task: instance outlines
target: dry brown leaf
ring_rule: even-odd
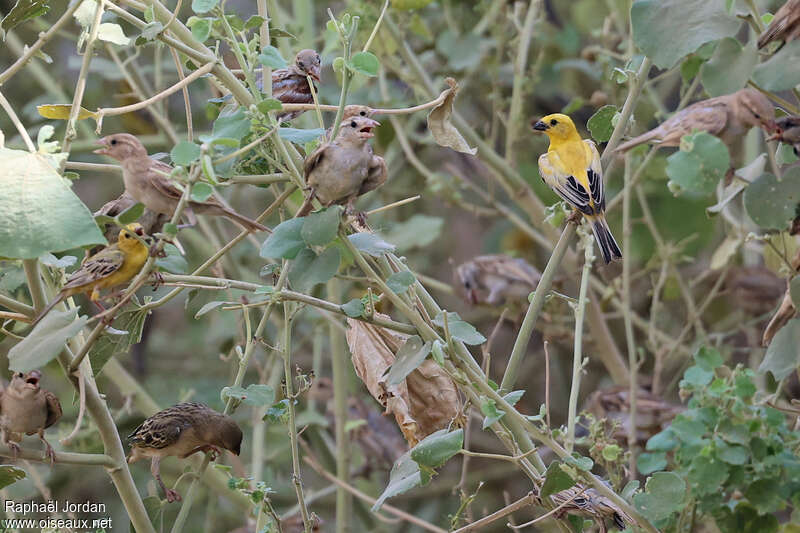
[[[458,83],[452,78],[446,78],[446,83],[450,86],[442,94],[446,95],[442,103],[432,109],[427,118],[428,127],[432,134],[435,141],[442,146],[448,147],[459,152],[475,155],[478,149],[470,147],[467,142],[456,128],[451,122],[451,118],[455,97],[458,90]]]
[[[797,311],[793,303],[790,292],[790,287],[787,282],[785,294],[782,302],[779,308],[773,316],[764,331],[762,341],[763,346],[768,346],[775,335],[784,325],[796,315]],[[791,263],[795,271],[800,271],[800,251],[799,249]]]
[[[365,384],[373,397],[385,407],[387,414],[392,413],[410,446],[414,446],[427,435],[445,427],[460,413],[461,403],[455,384],[433,360],[427,360],[398,385],[392,386],[387,383],[384,376],[395,360],[395,354],[410,336],[348,318],[349,328],[346,335],[356,373]],[[374,313],[379,317],[389,319],[387,315]]]

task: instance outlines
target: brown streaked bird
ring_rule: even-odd
[[[535,290],[541,277],[540,272],[523,259],[500,254],[478,256],[463,263],[456,268],[456,275],[464,289],[467,301],[472,304],[486,304],[495,306],[527,300],[528,295]]]
[[[124,191],[119,197],[106,203],[92,215],[95,217],[103,215],[103,216],[116,217],[138,203],[128,192]],[[144,212],[137,220],[145,235],[152,235],[161,231],[164,224],[169,222],[170,216],[166,214],[158,213],[145,208]],[[119,227],[113,224],[105,224],[103,228],[105,238],[111,244],[115,243],[118,239]],[[99,248],[93,252],[99,251]]]
[[[785,116],[776,120],[776,132],[769,140],[778,140],[785,144],[791,145],[795,154],[800,158],[800,116]]]
[[[151,211],[172,216],[183,193],[173,184],[168,176],[173,169],[170,165],[156,160],[149,157],[145,148],[135,136],[125,133],[106,136],[97,141],[102,147],[94,151],[95,154],[106,155],[120,162],[123,169],[123,178],[126,191],[137,201],[142,203]],[[195,224],[195,214],[202,214],[227,217],[250,231],[267,231],[265,226],[224,206],[212,196],[204,202],[189,201],[184,211],[189,222]]]
[[[781,47],[786,43],[790,42],[800,37],[800,0],[788,0],[775,14],[769,25],[761,35],[758,40],[758,49],[762,48],[771,42],[776,41],[783,41]]]
[[[353,212],[353,204],[358,197],[381,186],[388,178],[386,163],[383,158],[374,154],[368,140],[374,136],[373,129],[381,124],[369,117],[355,116],[341,123],[336,139],[320,146],[305,160],[304,169],[305,179],[310,193],[296,216],[304,216],[312,211],[314,197],[325,207],[335,204],[346,205],[348,214]]]
[[[62,417],[62,410],[58,398],[52,393],[41,388],[41,373],[37,370],[32,370],[26,374],[19,372],[14,374],[8,387],[0,393],[0,428],[3,442],[12,449],[15,458],[20,449],[18,443],[22,440],[23,436],[36,434],[46,447],[45,457],[50,459],[51,466],[55,460],[55,454],[51,446],[44,437],[44,430],[55,424]]]
[[[167,488],[160,477],[160,461],[167,456],[176,456],[183,459],[197,452],[210,452],[213,460],[222,453],[220,449],[225,449],[239,456],[243,434],[237,423],[229,416],[219,413],[203,404],[192,402],[184,402],[163,410],[146,419],[128,438],[131,445],[131,453],[127,459],[128,463],[133,463],[142,458],[151,457],[151,473],[165,494],[168,502],[180,501],[181,497],[177,491]]]
[[[708,99],[697,102],[676,113],[657,127],[619,145],[614,152],[624,152],[644,143],[652,143],[659,146],[672,147],[679,146],[682,137],[696,130],[705,131],[720,138],[729,147],[752,127],[761,127],[771,134],[775,129],[775,115],[774,108],[769,99],[757,90],[749,88],[731,94]]]
[[[596,523],[602,533],[607,533],[608,529],[605,521],[610,518],[618,529],[623,530],[629,525],[636,524],[635,520],[611,500],[593,488],[589,488],[579,483],[572,487],[553,494],[549,497],[555,505],[560,508],[555,517],[561,518],[566,514],[571,514],[588,517]]]
[[[313,104],[313,96],[307,79],[309,75],[315,82],[320,83],[321,63],[319,54],[315,50],[305,49],[297,53],[292,64],[285,68],[272,70],[272,96],[283,103]],[[292,111],[277,115],[276,119],[280,122],[292,120],[305,111]],[[259,78],[256,83],[259,89],[263,89],[263,78]]]

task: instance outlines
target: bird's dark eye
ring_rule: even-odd
[[[469,289],[470,287],[470,281],[465,279],[463,283],[465,288]]]
[[[552,126],[558,125],[556,124],[558,123],[556,119],[551,119],[550,124]]]
[[[359,112],[360,116],[366,116],[366,111],[363,110]]]
[[[25,377],[24,376],[24,374],[20,372],[18,372],[17,374],[16,372],[16,377],[21,378]]]
[[[117,140],[116,139],[112,139],[110,142],[111,145],[115,145],[117,144]]]
[[[753,112],[753,113],[755,117],[755,118],[759,119],[761,118],[759,114],[755,112]]]
[[[298,61],[298,63],[299,67],[303,68],[304,67],[304,63],[302,61]]]
[[[357,125],[355,121],[352,121],[350,124],[351,127],[355,128]]]

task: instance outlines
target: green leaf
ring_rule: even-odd
[[[522,390],[515,390],[517,391],[512,391],[504,395],[503,398],[509,405],[514,406],[517,404],[526,391]]]
[[[652,59],[656,66],[663,69],[670,68],[682,58],[698,49],[703,44],[733,35],[741,25],[741,21],[726,11],[723,0],[636,0],[631,7],[631,18],[634,42],[643,53]]]
[[[687,476],[694,493],[700,495],[707,495],[718,491],[723,482],[727,479],[729,474],[727,465],[721,461],[712,456],[710,457],[702,455],[695,457],[691,462]]]
[[[284,423],[287,421],[288,417],[289,399],[283,399],[268,408],[262,420],[266,421],[273,424]]]
[[[333,241],[337,234],[342,210],[341,206],[336,205],[310,214],[303,218],[304,221],[301,230],[301,235],[305,242],[310,246],[323,246]]]
[[[226,139],[232,139],[240,142],[250,131],[251,121],[246,115],[243,107],[238,107],[234,110],[224,109],[213,123],[211,135],[206,135],[200,136],[200,141],[211,143],[217,140]]]
[[[726,173],[730,167],[730,156],[726,145],[718,138],[706,132],[699,132],[684,136],[681,142],[681,150],[668,157],[667,162],[666,172],[671,181],[685,190],[706,195],[711,194],[715,189],[718,182]]]
[[[667,519],[682,507],[686,492],[686,486],[682,478],[673,472],[657,472],[647,479],[645,486],[645,492],[634,495],[633,501],[636,508],[650,520],[655,522]]]
[[[278,111],[282,109],[282,103],[278,100],[274,98],[267,98],[258,103],[257,106],[258,110],[266,115],[270,111],[274,110]]]
[[[724,462],[733,465],[745,465],[749,456],[749,452],[747,448],[743,446],[729,444],[718,438],[715,442],[717,457]]]
[[[758,56],[754,39],[743,47],[738,40],[732,37],[726,37],[719,42],[711,59],[703,65],[701,75],[703,86],[711,96],[719,96],[729,94],[745,87],[757,62]]]
[[[350,317],[353,318],[361,317],[365,311],[365,306],[363,302],[359,299],[353,299],[342,305],[340,307],[345,314]]]
[[[407,376],[421,365],[431,351],[432,342],[423,342],[419,336],[414,335],[408,338],[404,344],[397,352],[395,360],[386,375],[385,380],[389,386],[394,386],[403,382]]]
[[[140,202],[138,202],[133,205],[115,217],[116,222],[120,225],[126,225],[136,221],[144,214],[145,206]]]
[[[404,453],[395,463],[390,473],[390,478],[388,484],[371,509],[373,512],[377,512],[386,500],[391,497],[404,493],[413,488],[422,484],[422,479],[420,469],[418,463],[411,458],[411,451]]]
[[[217,6],[219,0],[192,0],[192,10],[196,13],[200,14],[209,12]]]
[[[799,156],[795,155],[793,146],[790,144],[779,143],[778,149],[776,151],[776,161],[778,165],[787,165],[798,161],[798,157]]]
[[[734,391],[736,395],[741,398],[751,398],[757,391],[756,387],[749,375],[740,374],[736,376],[735,381]],[[752,373],[753,370],[747,369],[747,373]]]
[[[185,258],[181,254],[177,247],[171,244],[166,244],[163,251],[166,252],[166,257],[157,259],[154,264],[160,269],[173,274],[185,274],[188,268],[188,264]]]
[[[222,301],[213,301],[207,303],[200,308],[194,316],[195,320],[220,306],[230,302]]]
[[[379,257],[386,253],[394,251],[395,247],[390,243],[384,240],[377,235],[364,232],[349,235],[348,238],[355,248],[361,252],[374,257]]]
[[[800,350],[797,349],[800,345],[800,318],[793,318],[777,332],[768,347],[764,358],[757,371],[761,373],[771,372],[776,380],[781,380],[793,373],[800,364]]]
[[[285,140],[301,145],[304,145],[317,139],[321,136],[325,134],[325,130],[320,128],[312,129],[301,129],[286,127],[281,127],[278,131],[280,137]]]
[[[102,370],[105,364],[115,355],[128,353],[131,347],[141,341],[143,330],[148,313],[134,306],[127,306],[115,316],[114,325],[119,333],[115,334],[111,333],[111,328],[107,328],[91,348],[88,355],[94,375],[97,376]]]
[[[649,451],[669,451],[675,448],[679,443],[671,429],[668,428],[650,438],[646,444],[646,449]]]
[[[553,461],[548,467],[545,475],[545,479],[541,489],[540,498],[543,500],[552,495],[572,487],[575,483],[571,476],[561,468],[561,464],[557,461]]]
[[[71,184],[57,173],[46,156],[38,153],[0,148],[0,204],[0,257],[19,259],[34,259],[46,253],[53,253],[96,244],[107,244],[91,213],[71,189]]]
[[[764,514],[773,513],[782,510],[786,507],[786,503],[780,492],[782,482],[777,479],[760,479],[753,482],[744,492],[745,498],[757,509],[760,514]]]
[[[59,268],[63,269],[73,265],[77,262],[77,258],[69,255],[58,258],[52,254],[47,253],[41,256],[37,259],[44,265],[49,266],[53,268]]]
[[[356,72],[371,77],[377,76],[380,67],[380,63],[377,57],[373,54],[369,52],[358,52],[352,56],[350,64],[351,69]]]
[[[277,258],[294,259],[300,251],[307,247],[301,233],[304,222],[304,218],[293,218],[283,222],[273,229],[273,231],[265,241],[260,251],[261,258]]]
[[[724,361],[721,355],[717,349],[703,346],[698,349],[693,356],[698,365],[705,370],[713,372],[716,368],[722,365]]]
[[[478,345],[486,342],[486,338],[476,330],[474,326],[465,321],[455,312],[447,312],[449,332],[453,339],[461,341],[469,345]],[[433,322],[438,326],[444,328],[444,315],[441,311],[435,318]]]
[[[206,41],[210,36],[213,28],[213,19],[209,18],[204,18],[192,17],[187,24],[190,26],[193,37],[202,43]]]
[[[191,200],[197,202],[205,202],[213,193],[213,188],[209,184],[202,182],[197,182],[192,187],[191,196]]]
[[[385,237],[388,242],[394,243],[397,249],[401,251],[407,251],[416,248],[422,248],[432,243],[439,237],[444,226],[444,219],[440,217],[436,217],[420,214],[416,214],[407,220],[391,225],[387,231],[380,231]]]
[[[765,173],[748,186],[744,193],[744,205],[748,214],[754,222],[763,228],[781,230],[787,228],[790,222],[796,215],[796,210],[800,200],[800,168],[794,167],[786,171],[781,180],[772,174]]]
[[[753,75],[754,80],[761,88],[771,91],[780,91],[792,89],[800,83],[800,69],[791,68],[787,68],[788,65],[797,65],[800,61],[800,41],[794,40],[785,44],[780,51],[771,56],[768,60],[758,65],[755,69]]]
[[[171,161],[176,165],[187,166],[199,159],[201,152],[200,146],[195,143],[187,141],[181,141],[174,146],[170,152]]]
[[[246,29],[254,29],[259,27],[265,22],[266,18],[256,15],[252,15],[246,20],[244,27]]]
[[[12,465],[0,465],[0,490],[26,477],[26,472],[22,469]]]
[[[604,446],[601,453],[603,459],[610,462],[615,461],[619,458],[622,452],[622,448],[618,445],[614,444],[610,444]]]
[[[417,280],[412,273],[407,271],[402,271],[391,274],[386,281],[387,286],[396,294],[400,294],[405,293],[408,289]]]
[[[67,311],[60,311],[54,308],[45,316],[41,320],[25,338],[10,349],[8,353],[9,369],[15,372],[25,372],[43,367],[63,350],[65,341],[78,334],[88,320],[86,316],[78,317],[78,309],[74,308]]]
[[[637,458],[637,468],[641,474],[647,475],[657,471],[665,469],[667,465],[666,454],[663,452],[657,452],[653,453],[647,452],[642,452]]]
[[[435,468],[441,466],[462,449],[464,436],[463,429],[458,429],[454,431],[448,431],[446,428],[435,432],[429,435],[410,450],[410,455],[413,460],[422,467]]]
[[[119,25],[115,23],[109,23],[108,22],[99,24],[97,37],[101,40],[122,46],[126,46],[130,44],[130,40]]]
[[[579,469],[587,472],[591,470],[594,464],[593,460],[591,458],[583,456],[576,452],[573,452],[571,456],[564,458],[564,462],[569,465],[575,466]]]
[[[264,66],[274,69],[281,69],[287,67],[287,62],[282,56],[279,50],[273,46],[269,45],[264,47],[258,57],[260,63]]]
[[[222,389],[221,396],[224,403],[228,398],[232,398],[241,402],[247,405],[256,406],[261,406],[270,405],[274,402],[275,396],[274,390],[270,386],[261,384],[251,384],[246,389],[239,386],[227,386]]]
[[[670,427],[671,432],[680,440],[687,444],[698,444],[706,433],[708,429],[702,421],[690,418],[685,414],[679,414],[673,421]]]
[[[595,112],[587,122],[587,126],[593,139],[599,143],[603,142],[607,142],[610,138],[614,128],[612,121],[617,112],[616,106],[610,105],[605,105]]]
[[[288,276],[291,286],[296,290],[304,292],[310,289],[315,285],[326,282],[334,276],[338,270],[340,262],[340,253],[338,248],[334,247],[329,247],[318,255],[312,250],[308,248],[303,248],[293,261]]]
[[[46,14],[50,8],[48,0],[17,0],[16,4],[0,22],[0,36],[5,40],[4,32],[9,31],[18,25],[26,21]]]
[[[486,429],[501,419],[505,414],[505,412],[497,407],[495,400],[484,398],[480,405],[480,410],[485,417],[482,424],[482,429]]]

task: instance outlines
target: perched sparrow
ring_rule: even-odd
[[[15,456],[20,450],[18,443],[24,435],[31,435],[36,434],[46,447],[46,455],[50,460],[51,466],[55,460],[55,454],[51,446],[44,437],[44,430],[57,422],[62,417],[62,410],[58,398],[50,392],[40,388],[41,373],[37,370],[33,370],[26,374],[18,372],[14,374],[9,385],[0,395],[0,428],[3,442],[11,448]]]
[[[464,288],[467,300],[472,304],[486,304],[495,306],[513,302],[525,301],[530,293],[535,290],[541,277],[540,272],[522,259],[498,254],[478,256],[458,266],[456,270],[456,276]]]
[[[88,293],[91,301],[102,308],[99,302],[100,290],[114,287],[124,284],[134,278],[142,268],[146,261],[150,250],[134,234],[140,237],[145,237],[141,225],[134,223],[119,231],[117,242],[103,249],[97,253],[85,259],[80,268],[71,274],[57,297],[44,309],[34,321],[33,325],[39,322],[54,306],[65,298],[80,293]]]
[[[572,120],[566,115],[558,113],[546,116],[532,125],[533,129],[545,133],[550,141],[548,152],[541,155],[538,161],[539,170],[544,182],[572,207],[581,212],[591,225],[596,240],[606,264],[622,256],[620,249],[609,229],[604,215],[605,207],[604,187],[600,156],[594,143],[590,140],[582,140]]]
[[[559,519],[566,513],[589,517],[598,524],[602,533],[607,533],[606,519],[611,518],[618,529],[624,530],[628,524],[635,524],[633,518],[620,508],[610,499],[602,495],[593,488],[587,488],[579,483],[572,487],[554,494],[550,498],[557,507],[563,505],[556,515]]]
[[[681,406],[672,404],[644,389],[639,389],[637,396],[636,425],[637,441],[644,445],[647,440],[667,427],[675,416],[685,409]],[[620,423],[618,431],[614,433],[613,438],[624,442],[627,438],[630,421],[630,394],[627,386],[615,386],[598,390],[587,399],[586,410],[599,418],[603,418]]]
[[[800,116],[784,116],[776,120],[777,131],[769,140],[778,140],[786,144],[792,145],[795,155],[800,156]]]
[[[119,161],[123,168],[123,177],[126,191],[137,201],[143,203],[149,210],[166,215],[173,214],[182,195],[181,191],[172,184],[168,176],[172,170],[170,166],[149,157],[145,148],[135,136],[123,133],[108,136],[97,140],[102,148],[95,150],[96,154],[107,155]],[[189,201],[184,211],[192,224],[195,220],[194,213],[218,216],[226,216],[251,231],[257,230],[266,231],[266,227],[224,206],[212,197],[204,202]]]
[[[644,143],[652,143],[661,146],[679,146],[682,137],[696,130],[705,131],[718,137],[729,146],[738,139],[752,127],[761,127],[770,132],[775,131],[775,118],[774,107],[766,96],[754,89],[743,89],[734,93],[697,102],[676,113],[656,128],[631,139],[616,148],[615,152],[623,152]]]
[[[371,118],[375,114],[375,110],[367,106],[356,104],[352,104],[344,107],[341,123],[355,117],[362,117]],[[330,138],[333,128],[331,125],[326,131],[325,139]]]
[[[310,49],[304,49],[296,54],[293,64],[285,68],[272,70],[272,96],[283,103],[289,103],[308,104],[313,103],[313,98],[307,78],[308,75],[319,84],[321,64],[319,53]],[[276,115],[278,122],[291,121],[305,111],[293,111]],[[263,89],[263,79],[259,79],[255,82],[259,89]]]
[[[800,0],[788,0],[775,14],[770,24],[758,39],[758,48],[762,48],[771,42],[780,40],[786,43],[800,37]]]
[[[131,445],[131,452],[127,463],[133,463],[144,457],[151,457],[151,472],[166,496],[168,503],[181,500],[179,493],[166,487],[160,476],[160,462],[162,458],[170,456],[185,458],[197,452],[212,452],[212,460],[221,454],[220,448],[228,450],[238,456],[243,436],[241,429],[231,417],[217,412],[202,404],[193,402],[184,402],[163,410],[146,419],[128,438]]]
[[[128,192],[123,192],[117,199],[109,201],[93,214],[96,217],[102,215],[114,217],[124,212],[134,205],[138,203]],[[137,221],[142,227],[144,233],[148,235],[152,235],[160,231],[165,223],[169,222],[170,216],[166,214],[158,213],[145,208],[144,212]],[[104,235],[110,244],[116,242],[118,234],[117,226],[110,224],[106,224],[104,228]]]
[[[374,135],[372,129],[380,125],[377,121],[366,117],[355,116],[342,122],[336,139],[317,148],[305,161],[304,170],[305,177],[310,193],[296,216],[305,216],[312,210],[312,199],[317,198],[325,207],[334,204],[346,205],[349,212],[353,210],[353,202],[360,196],[382,185],[388,177],[385,161],[382,157],[374,155],[372,148],[368,141]]]

